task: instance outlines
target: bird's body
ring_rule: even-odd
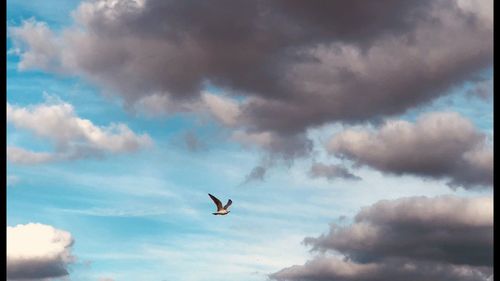
[[[228,209],[232,203],[232,201],[230,198],[225,206],[224,205],[223,207],[221,201],[214,196],[210,194],[208,194],[213,201],[217,207],[217,211],[214,213],[211,214],[216,215],[226,215],[230,212]]]
[[[215,215],[226,215],[231,211],[224,210],[220,210],[222,211],[218,211],[214,213],[211,214]]]

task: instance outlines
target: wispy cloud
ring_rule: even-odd
[[[313,163],[310,168],[309,175],[314,178],[324,177],[329,180],[333,180],[337,178],[352,180],[360,180],[361,178],[351,173],[348,169],[341,165],[332,164],[330,165],[326,165],[322,163]]]

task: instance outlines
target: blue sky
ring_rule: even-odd
[[[451,189],[444,179],[430,179],[417,176],[387,174],[365,165],[352,170],[363,180],[312,178],[308,174],[312,159],[326,163],[353,163],[346,160],[332,158],[322,147],[331,137],[349,126],[333,122],[307,128],[307,135],[314,143],[314,157],[294,159],[292,166],[279,163],[269,168],[263,181],[256,180],[242,185],[247,175],[268,153],[265,149],[244,146],[230,138],[231,129],[206,116],[189,113],[164,116],[152,116],[127,109],[126,102],[120,95],[108,95],[107,90],[84,75],[64,75],[41,69],[19,70],[20,56],[10,52],[7,57],[7,102],[19,108],[28,108],[54,100],[72,105],[76,117],[88,120],[97,127],[106,127],[113,123],[123,123],[136,135],[147,134],[154,144],[134,151],[72,160],[53,161],[31,165],[8,163],[7,210],[7,226],[32,223],[39,223],[70,232],[75,242],[71,250],[77,260],[68,266],[69,278],[75,280],[214,280],[266,280],[267,275],[294,264],[303,264],[315,255],[302,242],[305,237],[315,237],[328,231],[330,222],[349,224],[360,209],[383,199],[389,200],[410,196],[435,196],[449,194],[465,197],[491,196],[492,189]],[[483,99],[466,94],[476,84],[464,82],[445,90],[449,93],[399,114],[388,116],[384,120],[399,119],[415,122],[418,116],[430,112],[454,111],[469,119],[479,131],[493,137],[493,99]],[[7,22],[10,27],[20,26],[28,19],[44,22],[55,32],[69,28],[74,22],[70,14],[79,6],[79,1],[42,1],[34,3],[15,0],[7,0]],[[7,145],[40,152],[54,150],[53,141],[9,122],[7,130]],[[231,198],[234,202],[229,216],[211,216],[214,206],[206,193],[214,194],[223,201]],[[185,135],[192,132],[202,144],[202,149],[191,151],[185,143]],[[492,78],[492,67],[488,65],[476,73],[487,80]],[[224,95],[224,89],[214,86],[206,90]],[[12,37],[7,37],[7,49],[13,49]]]

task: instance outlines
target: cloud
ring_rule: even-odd
[[[138,112],[143,113],[148,116],[166,116],[175,114],[181,112],[192,111],[193,109],[189,102],[183,103],[178,102],[176,103],[166,96],[161,95],[157,94],[152,94],[147,96],[140,98],[134,105],[133,109]]]
[[[356,164],[369,166],[383,172],[399,175],[415,175],[430,178],[447,178],[451,186],[462,186],[466,188],[471,188],[477,186],[493,186],[493,155],[492,146],[488,142],[486,135],[481,132],[468,120],[456,113],[448,112],[422,114],[415,123],[398,120],[387,121],[383,126],[374,130],[362,130],[348,129],[334,136],[326,147],[330,153],[353,160]]]
[[[242,183],[245,184],[254,181],[263,181],[267,171],[267,168],[262,166],[257,166],[252,169],[252,170],[246,177],[244,182]]]
[[[215,94],[205,91],[201,95],[200,99],[195,99],[177,100],[161,94],[153,94],[140,98],[134,105],[133,109],[138,112],[144,113],[150,116],[166,116],[181,113],[192,113],[202,115],[210,116],[223,125],[228,127],[232,127],[236,124],[241,112],[240,105],[236,100],[224,95]]]
[[[293,164],[294,160],[298,158],[304,158],[310,155],[310,154],[313,149],[313,142],[307,138],[306,134],[298,134],[285,136],[268,131],[264,132],[247,132],[243,130],[234,130],[230,138],[234,141],[238,142],[245,147],[255,147],[266,153],[261,157],[259,165],[253,168],[247,176],[242,184],[248,183],[252,181],[263,181],[269,169],[278,164],[283,164],[289,167]]]
[[[308,156],[313,148],[313,142],[307,138],[306,134],[284,135],[277,134],[269,131],[261,132],[246,132],[242,130],[237,130],[232,133],[231,139],[238,142],[247,147],[257,147],[269,152],[269,158],[275,159],[269,161],[273,162],[274,160],[282,160],[287,163],[291,163],[294,159]]]
[[[16,46],[10,53],[20,55],[21,59],[18,66],[20,70],[33,69],[42,69],[52,71],[58,71],[57,61],[58,53],[58,47],[55,41],[53,39],[55,35],[45,23],[41,22],[37,22],[33,20],[29,20],[24,23],[22,28],[15,28],[10,30],[10,35],[14,38],[16,38]],[[29,48],[30,52],[23,52],[24,48]]]
[[[421,197],[411,197],[392,200],[383,200],[363,209],[357,214],[353,223],[347,226],[332,225],[329,233],[313,238],[308,237],[304,240],[307,245],[311,245],[313,250],[324,253],[301,265],[297,265],[283,269],[271,275],[271,279],[280,280],[455,280],[487,280],[492,277],[493,255],[493,199],[488,197],[462,198],[454,196],[440,196],[435,198]],[[325,252],[333,252],[343,255],[343,259],[337,256],[325,255]]]
[[[268,132],[252,133],[248,133],[244,131],[236,131],[232,134],[231,138],[236,141],[239,142],[245,146],[255,146],[264,148],[268,148],[270,147],[273,140],[273,136],[272,133]]]
[[[152,144],[152,140],[147,134],[137,135],[124,124],[117,124],[113,123],[106,127],[96,126],[90,120],[79,118],[76,114],[72,105],[59,101],[48,101],[44,103],[29,107],[20,107],[7,103],[7,121],[18,128],[27,130],[39,137],[50,140],[55,146],[55,153],[29,151],[19,147],[7,147],[8,161],[19,164],[34,164],[62,160],[68,160],[99,156],[110,154],[127,153],[136,151]]]
[[[183,135],[183,139],[184,143],[189,150],[193,152],[196,152],[205,149],[205,146],[195,133],[191,132],[187,132]]]
[[[353,174],[347,169],[344,166],[332,164],[333,165],[328,165],[321,163],[313,163],[310,169],[309,174],[312,178],[316,178],[323,177],[329,180],[333,180],[337,178],[347,179],[354,180],[360,180],[361,178]]]
[[[281,139],[294,138],[298,147],[307,147],[307,139],[301,136],[310,128],[331,122],[362,122],[402,113],[446,94],[448,89],[470,79],[479,71],[492,65],[493,51],[492,16],[488,9],[493,1],[455,1],[447,0],[406,2],[387,0],[371,4],[361,1],[350,2],[348,6],[342,1],[331,1],[322,4],[299,1],[260,1],[220,0],[217,4],[192,1],[117,1],[102,0],[82,3],[74,13],[75,25],[56,33],[49,30],[45,24],[30,21],[8,30],[24,69],[37,68],[77,75],[123,97],[128,104],[150,105],[160,113],[164,107],[170,112],[193,111],[193,106],[204,103],[219,122],[250,134],[272,134]],[[203,94],[207,85],[212,85],[239,99],[239,103]],[[280,153],[292,152],[294,158],[296,149],[284,149]]]
[[[12,163],[21,164],[35,164],[46,163],[54,160],[58,157],[52,154],[44,152],[34,152],[23,149],[18,147],[8,146],[7,149],[7,158],[8,162]]]
[[[75,261],[75,257],[71,253],[74,240],[72,236],[69,232],[57,229],[51,226],[37,223],[30,223],[24,225],[20,224],[13,227],[7,226],[7,277],[9,280],[54,278],[68,275],[68,266]]]
[[[306,243],[312,245],[315,250],[335,250],[347,256],[353,260],[363,262],[375,262],[388,257],[403,257],[420,260],[447,262],[455,264],[464,264],[480,266],[491,266],[493,251],[492,253],[493,202],[491,198],[478,198],[468,199],[450,196],[444,196],[435,198],[419,197],[404,198],[390,201],[384,200],[362,210],[355,216],[355,223],[345,228],[333,226],[328,234],[315,238],[306,238]]]
[[[206,92],[202,94],[202,99],[211,114],[222,123],[227,126],[233,126],[236,124],[239,117],[241,113],[240,111],[240,107],[238,103],[228,98],[212,94]]]
[[[490,100],[493,96],[493,80],[491,79],[483,79],[475,83],[473,87],[467,91],[467,94],[471,96],[476,96],[484,100]]]
[[[332,257],[317,257],[301,266],[296,265],[282,270],[274,274],[270,275],[271,279],[282,281],[321,281],[325,280],[346,281],[379,281],[390,280],[401,281],[405,280],[424,281],[431,280],[454,281],[488,281],[492,276],[492,269],[478,269],[466,266],[457,266],[432,263],[396,261],[387,261],[383,263],[369,264],[358,264]]]

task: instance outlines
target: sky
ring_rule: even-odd
[[[37,1],[7,0],[7,187],[7,280],[74,280],[78,281],[167,280],[315,281],[322,280],[493,280],[493,1],[475,0],[403,1],[258,1],[220,0],[212,2],[143,0]],[[208,194],[233,203],[227,216],[212,216],[215,207]]]

